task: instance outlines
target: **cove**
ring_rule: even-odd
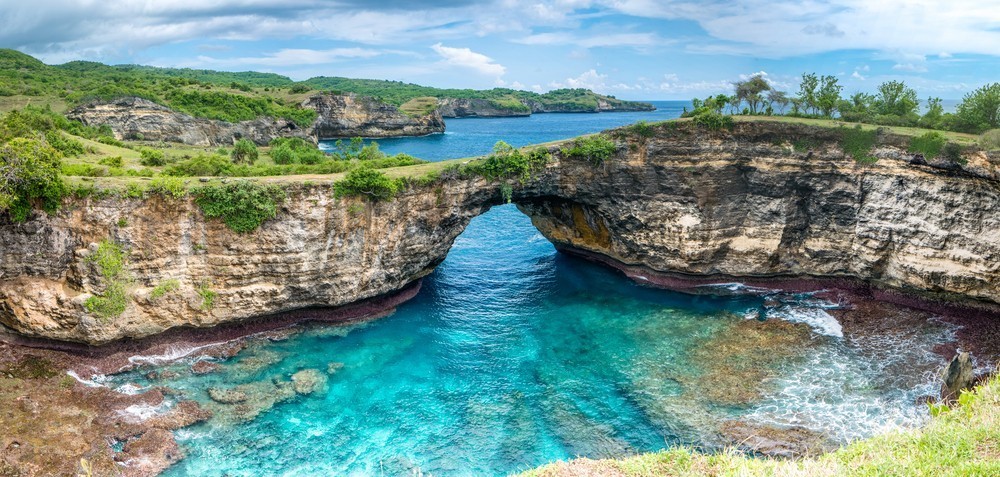
[[[733,283],[707,295],[681,294],[639,286],[613,270],[556,252],[514,206],[500,206],[473,220],[417,297],[384,319],[354,325],[305,327],[286,340],[258,340],[208,374],[194,374],[191,359],[110,377],[111,384],[127,391],[160,384],[177,390],[174,399],[196,399],[216,414],[211,420],[176,433],[187,456],[165,475],[394,475],[420,473],[438,475],[504,475],[563,458],[621,456],[680,444],[712,449],[719,447],[722,422],[737,420],[766,425],[798,425],[824,434],[835,444],[897,427],[919,425],[926,417],[926,407],[916,399],[935,392],[933,377],[942,360],[932,348],[953,338],[951,327],[931,320],[871,337],[842,328],[832,314],[836,305],[812,295],[749,290]],[[310,369],[317,383],[314,392],[274,400],[291,374]],[[209,397],[210,390],[240,390],[249,396],[240,403],[222,404]],[[759,320],[764,301],[769,301],[764,322]]]

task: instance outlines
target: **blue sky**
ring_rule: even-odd
[[[762,71],[777,88],[795,91],[801,72],[837,75],[846,93],[873,90],[882,80],[904,80],[922,95],[954,99],[984,84],[1000,81],[1000,0],[814,0],[810,1],[572,0],[421,1],[227,0],[212,1],[72,0],[1,1],[0,10],[0,46],[19,49],[52,64],[81,59],[117,64],[130,63],[240,71],[249,70],[276,72],[299,80],[321,75],[399,80],[440,87],[487,88],[502,86],[541,91],[564,87],[582,87],[628,99],[682,99],[729,91],[733,81]]]

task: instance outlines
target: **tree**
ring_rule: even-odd
[[[746,102],[750,110],[750,114],[757,114],[759,107],[763,104],[764,100],[763,92],[771,90],[770,86],[764,78],[762,74],[755,74],[748,79],[743,81],[738,81],[734,83],[736,97],[741,101]]]
[[[772,89],[768,94],[767,99],[770,107],[778,106],[777,107],[779,114],[784,114],[785,108],[789,105],[790,101],[785,92]]]
[[[919,122],[919,126],[935,129],[940,125],[944,112],[941,98],[933,97],[929,97],[927,100],[927,110],[921,118]]]
[[[874,108],[877,114],[884,115],[891,115],[903,117],[911,114],[915,114],[919,104],[916,91],[906,86],[904,82],[898,81],[888,81],[879,85],[873,103]]]
[[[967,132],[981,133],[987,130],[1000,127],[1000,83],[993,83],[984,86],[966,95],[956,109],[957,128]]]
[[[0,214],[8,213],[14,222],[22,222],[27,219],[33,206],[38,205],[47,212],[54,213],[58,208],[67,190],[59,175],[61,154],[49,145],[37,139],[15,138],[0,147]]]
[[[234,163],[243,163],[252,164],[258,159],[258,150],[256,145],[248,139],[239,139],[234,145],[234,147],[231,153],[231,158]]]
[[[820,111],[823,116],[832,117],[840,98],[840,93],[843,88],[839,83],[835,76],[828,76],[824,75],[820,80],[821,85],[819,91],[816,95],[816,106]]]
[[[799,93],[800,107],[807,113],[816,110],[816,91],[819,84],[819,79],[815,73],[811,73],[809,74],[803,73]]]

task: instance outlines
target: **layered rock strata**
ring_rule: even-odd
[[[964,152],[965,165],[932,158],[931,165],[912,165],[905,138],[881,134],[872,152],[879,160],[871,165],[860,164],[843,152],[838,129],[765,122],[739,122],[733,131],[710,131],[684,122],[656,126],[652,138],[617,134],[618,153],[601,164],[563,156],[553,147],[554,160],[523,184],[512,180],[514,201],[558,249],[594,257],[623,269],[636,280],[659,284],[672,277],[720,280],[771,278],[834,278],[995,308],[1000,304],[1000,192],[997,169],[1000,157],[973,150]],[[94,344],[152,335],[174,327],[207,327],[295,309],[339,306],[393,293],[433,271],[470,219],[502,201],[498,185],[481,179],[450,176],[426,186],[412,186],[391,201],[372,204],[356,199],[335,199],[328,184],[294,186],[277,217],[250,234],[237,234],[217,220],[207,220],[191,199],[85,198],[67,203],[57,215],[35,214],[26,224],[0,223],[0,323],[24,335]],[[126,312],[114,319],[102,319],[85,311],[86,298],[104,292],[99,274],[87,259],[100,241],[111,239],[128,251],[128,272],[135,278]],[[178,280],[179,289],[154,298],[152,291],[167,280]],[[209,307],[204,298],[207,291],[214,297]]]

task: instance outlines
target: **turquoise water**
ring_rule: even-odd
[[[896,427],[919,425],[927,417],[917,398],[935,391],[932,375],[942,363],[931,348],[952,338],[950,328],[936,322],[870,338],[848,334],[828,312],[834,305],[806,294],[797,295],[727,284],[710,294],[694,296],[641,287],[610,269],[557,253],[514,206],[499,206],[474,220],[417,296],[388,318],[346,326],[304,326],[286,340],[258,339],[230,359],[209,359],[221,367],[201,376],[190,371],[196,357],[113,376],[106,382],[127,392],[163,384],[179,391],[161,409],[135,409],[137,414],[163,410],[181,399],[196,399],[216,414],[210,421],[176,432],[187,457],[166,473],[175,476],[341,475],[504,475],[565,458],[622,456],[682,444],[712,449],[724,444],[719,428],[725,420],[740,419],[763,425],[798,425],[823,433],[838,444]],[[479,130],[509,124],[526,142],[553,139],[515,122],[525,119],[467,119],[454,122]],[[612,115],[541,115],[575,121]],[[439,157],[468,155],[450,148]],[[603,122],[569,135],[605,128]]]
[[[380,149],[390,154],[405,153],[426,160],[434,161],[488,154],[496,142],[502,140],[517,147],[568,138],[634,123],[641,120],[660,121],[679,117],[684,107],[690,107],[690,101],[653,101],[657,111],[584,114],[540,114],[518,118],[472,118],[446,119],[446,132],[422,137],[377,139]],[[321,149],[330,150],[334,148],[335,141],[321,141]]]

